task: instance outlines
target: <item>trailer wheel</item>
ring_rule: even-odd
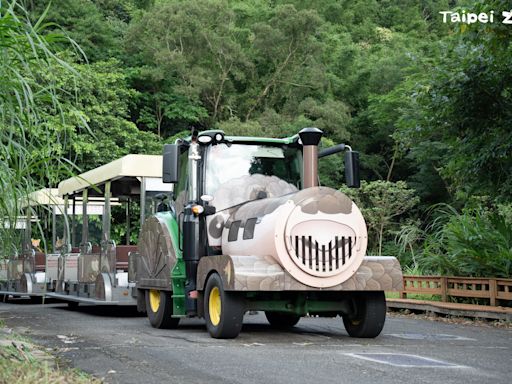
[[[268,321],[272,327],[282,329],[290,328],[296,325],[300,321],[301,316],[295,314],[282,312],[271,312],[265,311],[265,315]]]
[[[241,330],[243,322],[243,316],[245,311],[243,298],[235,293],[224,291],[222,281],[218,274],[214,273],[209,278],[206,285],[204,299],[204,311],[207,329],[211,337],[223,339],[237,337]]]
[[[351,337],[366,338],[373,338],[378,336],[381,332],[385,323],[386,313],[386,305],[385,296],[383,291],[376,291],[374,292],[364,292],[356,294],[352,299],[353,313],[348,315],[343,315],[343,321],[347,332]]]
[[[171,317],[172,315],[173,308],[171,292],[150,289],[145,291],[145,298],[147,315],[150,323],[154,328],[167,329],[175,329],[178,325],[180,319]]]

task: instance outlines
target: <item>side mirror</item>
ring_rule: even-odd
[[[346,185],[350,188],[360,188],[359,158],[359,152],[353,151],[346,151],[344,157],[345,173]]]
[[[179,146],[176,144],[165,144],[163,151],[163,168],[162,181],[165,183],[177,183],[179,179]]]

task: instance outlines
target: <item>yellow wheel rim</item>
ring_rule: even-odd
[[[157,290],[150,290],[149,293],[150,305],[152,312],[156,313],[158,310],[160,306],[160,292]]]
[[[218,287],[213,287],[210,292],[209,299],[209,315],[211,323],[216,326],[220,323],[221,313],[221,299],[220,292]]]

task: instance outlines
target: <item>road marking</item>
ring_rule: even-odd
[[[241,345],[243,345],[247,347],[256,346],[262,346],[266,345],[261,343],[255,342],[251,343],[244,343]]]
[[[385,336],[390,336],[410,340],[426,340],[447,341],[478,341],[475,339],[461,336],[446,334],[430,334],[408,333],[397,333],[395,334],[385,334]]]
[[[61,335],[57,335],[57,338],[61,341],[66,344],[73,344],[80,341],[76,340],[78,339],[77,336],[71,336]]]
[[[385,353],[345,353],[345,355],[374,362],[405,368],[467,368],[467,367],[433,359],[411,354]]]

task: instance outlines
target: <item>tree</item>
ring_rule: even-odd
[[[245,56],[240,42],[249,32],[238,28],[235,23],[235,16],[225,2],[221,1],[175,1],[158,5],[131,26],[127,36],[128,51],[137,53],[141,61],[153,68],[153,80],[166,79],[167,90],[172,90],[172,94],[187,100],[193,107],[196,100],[201,100],[202,105],[208,110],[211,123],[230,116],[235,107],[230,104],[228,96],[234,93],[235,83],[244,81],[244,67],[250,65]],[[197,121],[202,115],[202,111],[196,108],[197,115],[191,118]]]
[[[370,182],[362,181],[361,188],[356,190],[344,187],[340,190],[345,193],[355,200],[356,204],[360,207],[368,227],[370,247],[376,247],[379,256],[382,254],[382,246],[386,235],[390,234],[394,226],[400,217],[412,209],[420,201],[415,195],[414,190],[408,188],[405,182],[399,181],[395,183],[386,181],[374,181]]]
[[[80,110],[68,115],[65,122],[61,122],[52,110],[46,110],[48,123],[43,126],[47,131],[58,127],[67,133],[69,142],[68,158],[73,160],[82,171],[92,169],[130,153],[161,153],[162,144],[154,133],[140,131],[133,122],[129,121],[129,105],[137,96],[137,92],[128,87],[126,77],[120,69],[118,61],[113,59],[105,62],[98,62],[91,64],[73,64],[73,68],[80,76],[75,78],[62,71],[56,71],[44,75],[58,87],[58,94],[63,104],[68,105],[74,105]],[[88,130],[81,129],[82,124],[87,124]]]
[[[135,68],[130,71],[130,84],[139,91],[132,110],[132,118],[138,125],[141,129],[155,133],[160,137],[165,137],[181,131],[189,129],[189,124],[198,124],[208,118],[208,110],[202,106],[198,100],[190,97],[184,96],[174,91],[171,81],[162,76],[158,76],[158,71],[144,68]]]
[[[37,19],[46,10],[45,20],[49,23],[48,29],[57,28],[64,31],[85,53],[86,60],[90,62],[105,60],[114,57],[120,59],[124,52],[122,42],[127,25],[138,11],[149,7],[154,0],[139,1],[135,0],[25,0],[31,17]]]
[[[321,93],[326,84],[323,67],[320,62],[322,46],[317,38],[322,21],[316,11],[310,9],[297,11],[291,4],[278,6],[270,12],[268,21],[256,23],[252,26],[253,36],[252,45],[254,68],[251,78],[252,87],[247,88],[246,106],[242,107],[246,111],[244,119],[249,120],[256,110],[263,110],[267,108],[272,108],[278,111],[287,109],[296,110],[296,106],[304,99],[313,94]]]
[[[410,155],[419,163],[427,159],[438,159],[436,171],[446,184],[448,189],[462,203],[472,195],[487,195],[505,201],[509,200],[512,193],[512,132],[511,128],[512,112],[512,64],[510,60],[512,31],[503,23],[475,25],[471,28],[464,27],[462,32],[445,42],[442,56],[435,63],[428,76],[417,75],[412,78],[407,92],[410,102],[400,118],[399,130],[394,134],[398,141],[410,149]],[[476,2],[473,11],[479,12],[494,9],[507,9],[507,1]]]

